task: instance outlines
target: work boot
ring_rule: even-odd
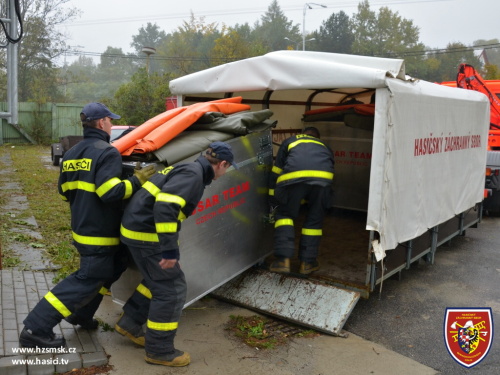
[[[123,313],[119,320],[115,325],[115,330],[120,334],[127,337],[136,344],[141,346],[145,346],[145,340],[144,333],[142,325],[138,324],[131,318],[124,313]]]
[[[299,273],[305,275],[307,275],[315,271],[319,270],[319,264],[316,260],[312,262],[306,262],[302,261],[300,262]]]
[[[147,363],[167,366],[174,367],[178,367],[187,366],[190,362],[190,357],[189,353],[180,351],[175,349],[173,353],[169,354],[160,354],[146,353],[145,360]]]
[[[269,267],[269,270],[273,272],[282,273],[289,273],[290,271],[290,259],[288,258],[281,258],[273,261]]]
[[[22,331],[19,338],[19,343],[21,347],[32,348],[37,348],[35,347],[44,348],[57,348],[64,347],[66,344],[65,338],[61,335],[57,335],[52,332],[44,334],[36,334],[31,330],[25,327]]]
[[[73,314],[69,316],[64,319],[69,323],[73,325],[78,325],[83,328],[89,330],[93,330],[98,328],[99,324],[98,320],[97,320],[93,318],[87,319],[83,319],[78,317]]]

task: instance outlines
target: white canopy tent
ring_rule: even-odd
[[[483,94],[441,86],[405,76],[404,60],[304,51],[278,51],[261,56],[225,64],[170,81],[170,89],[181,105],[186,95],[238,95],[255,98],[273,90],[273,98],[280,98],[280,92],[286,93],[287,97],[304,102],[315,90],[352,89],[359,90],[376,89],[376,101],[369,188],[367,229],[380,233],[380,244],[384,250],[394,249],[397,245],[415,237],[474,206],[483,199],[484,175],[489,119],[489,101]],[[293,117],[293,110],[275,112],[281,122],[289,124],[301,120]]]

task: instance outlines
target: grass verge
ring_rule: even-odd
[[[41,156],[49,152],[48,146],[28,145],[2,145],[0,149],[1,154],[8,153],[12,161],[13,172],[11,178],[15,181],[19,182],[22,188],[22,193],[27,197],[30,209],[28,210],[35,218],[38,225],[37,229],[43,238],[40,242],[44,245],[50,257],[52,263],[60,267],[56,275],[56,282],[78,268],[79,259],[77,251],[72,244],[69,205],[60,198],[57,189],[57,183],[59,172],[57,168],[47,167],[42,161]],[[3,244],[12,239],[12,234],[9,229],[16,225],[15,220],[22,220],[18,216],[14,219],[4,214],[2,220],[2,227],[1,240]],[[0,193],[0,202],[9,200],[4,191]]]

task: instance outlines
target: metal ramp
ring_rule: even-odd
[[[341,331],[346,321],[360,297],[359,293],[304,278],[289,276],[258,269],[250,269],[231,280],[211,293],[216,297],[267,314],[332,335],[341,336]]]

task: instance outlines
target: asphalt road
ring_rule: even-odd
[[[493,342],[488,355],[477,365],[469,369],[458,364],[449,354],[444,343],[443,329],[446,307],[474,308],[485,307],[492,307],[494,323],[500,323],[500,217],[484,217],[478,228],[469,228],[465,236],[454,238],[449,245],[438,248],[434,265],[421,261],[410,269],[402,272],[401,280],[391,279],[384,282],[381,296],[378,291],[373,293],[368,300],[360,300],[345,325],[344,329],[435,369],[444,374],[500,374],[500,334],[494,335]]]

